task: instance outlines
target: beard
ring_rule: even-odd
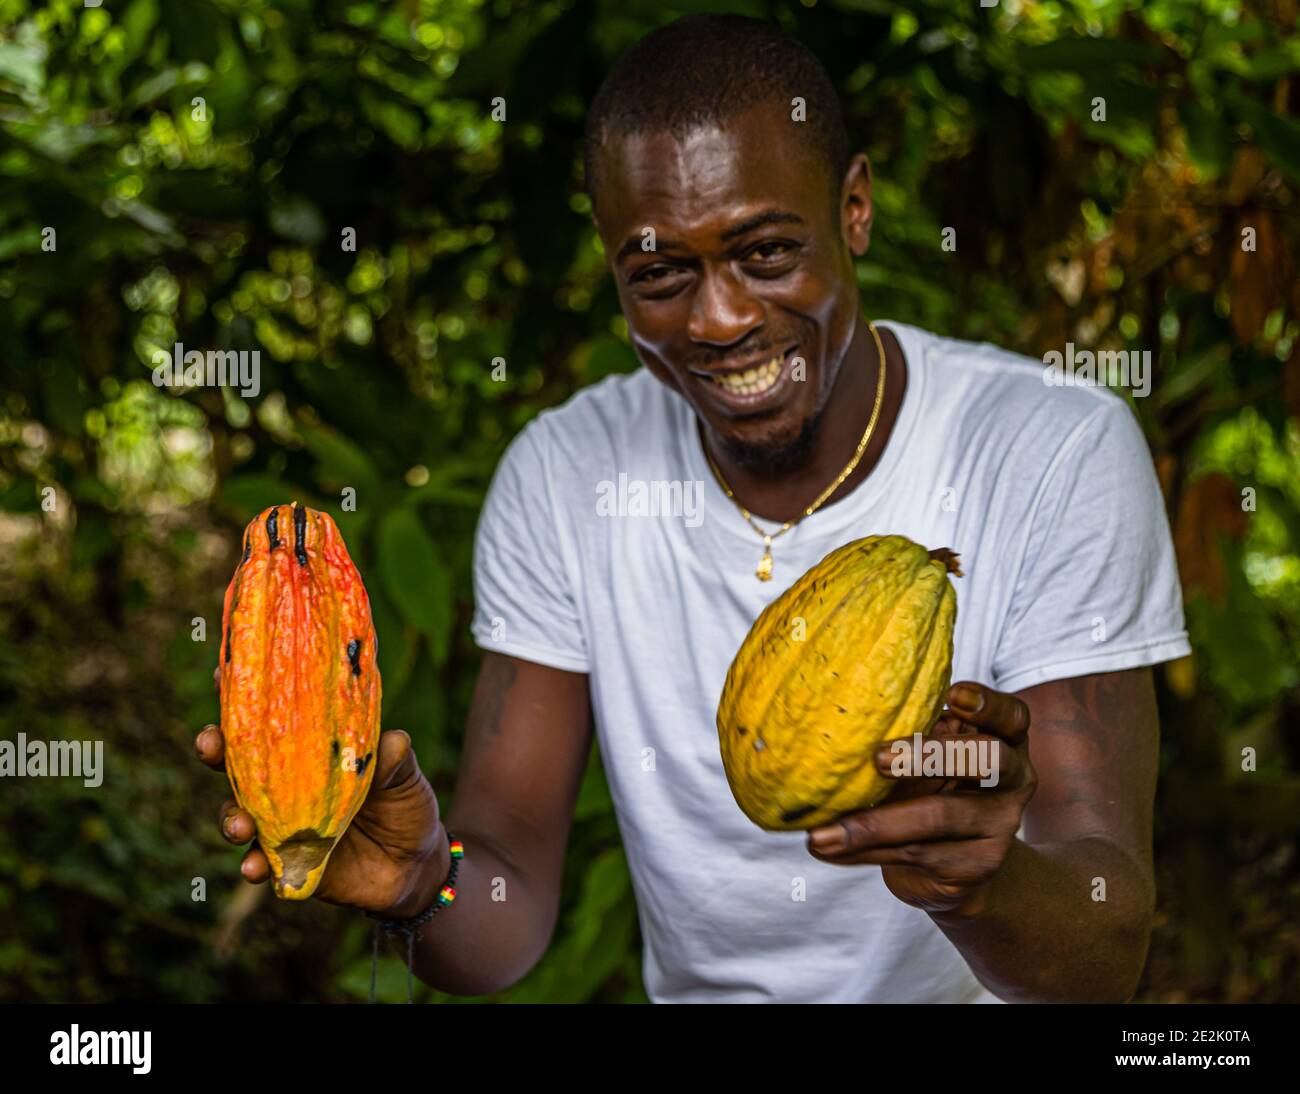
[[[797,470],[804,466],[811,455],[824,408],[820,408],[802,422],[796,436],[791,440],[770,445],[754,445],[724,437],[720,438],[722,446],[733,460],[747,470],[758,474],[776,476]]]

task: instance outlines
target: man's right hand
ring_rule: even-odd
[[[449,870],[450,855],[434,791],[420,769],[408,734],[395,730],[381,733],[376,770],[366,800],[335,847],[314,896],[326,902],[358,908],[396,919],[418,914],[432,903]],[[223,838],[235,845],[247,844],[257,836],[254,818],[229,798],[220,809],[219,824]],[[214,769],[225,772],[225,740],[218,725],[208,725],[196,736],[195,747],[200,760]],[[241,873],[249,883],[266,883],[272,872],[261,848],[252,846],[242,860]]]

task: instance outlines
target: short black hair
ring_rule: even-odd
[[[584,148],[585,189],[594,209],[601,180],[598,166],[605,149],[615,140],[634,134],[668,132],[680,138],[701,125],[719,125],[753,107],[776,103],[788,118],[793,98],[803,98],[807,119],[795,126],[795,133],[827,170],[834,208],[852,156],[839,98],[824,66],[809,49],[769,21],[737,14],[692,14],[683,16],[643,36],[617,59],[593,100],[586,121]]]

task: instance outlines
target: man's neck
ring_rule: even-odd
[[[741,465],[720,446],[709,444],[709,451],[739,503],[760,519],[780,523],[797,518],[835,480],[853,458],[871,415],[876,396],[880,363],[875,341],[865,321],[859,320],[849,349],[820,420],[809,455],[799,468],[770,475]],[[882,455],[901,407],[907,379],[906,362],[897,340],[885,329],[877,327],[885,353],[886,381],[880,414],[865,452],[854,471],[823,504],[822,509],[842,500],[868,476]]]

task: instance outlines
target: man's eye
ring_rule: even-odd
[[[670,268],[663,266],[656,266],[654,267],[649,267],[642,271],[633,278],[633,283],[660,279],[657,275],[666,275],[672,272]]]
[[[777,241],[769,241],[758,245],[750,255],[765,259],[779,257],[784,253],[790,249],[789,245],[783,242]],[[769,247],[778,249],[774,251],[767,251]]]

